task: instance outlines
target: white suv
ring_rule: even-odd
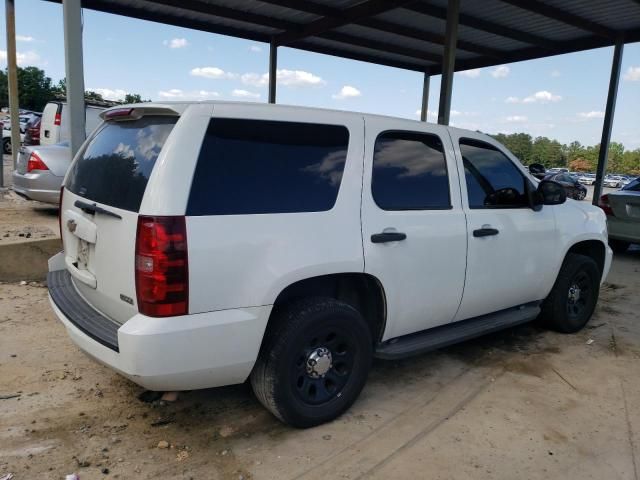
[[[65,250],[50,260],[49,289],[52,306],[75,343],[85,352],[145,388],[158,391],[187,390],[240,383],[250,378],[257,397],[278,419],[303,428],[336,418],[354,402],[364,385],[373,357],[393,359],[420,353],[541,317],[554,329],[572,333],[583,327],[594,311],[600,285],[610,267],[605,216],[599,208],[566,199],[563,188],[554,182],[533,180],[511,153],[488,135],[421,122],[370,115],[283,106],[217,102],[213,103],[139,104],[105,111],[104,120],[78,153],[66,177],[61,208],[61,232]]]

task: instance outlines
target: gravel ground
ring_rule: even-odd
[[[640,457],[640,331],[637,314],[640,309],[640,248],[615,258],[611,274],[603,287],[597,312],[586,329],[576,335],[560,335],[527,325],[412,359],[396,362],[376,362],[361,398],[348,413],[332,423],[308,430],[293,430],[279,423],[259,405],[246,385],[183,393],[176,403],[144,403],[137,398],[142,389],[83,355],[70,341],[62,325],[53,317],[42,284],[1,284],[0,293],[0,477],[12,471],[17,479],[61,479],[74,471],[83,479],[115,478],[158,479],[265,479],[328,478],[431,479],[596,478],[637,479]]]

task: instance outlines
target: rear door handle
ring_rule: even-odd
[[[499,234],[499,230],[492,228],[482,227],[484,228],[477,229],[473,231],[473,236],[476,237],[483,237],[497,235]]]
[[[382,233],[372,234],[371,239],[372,243],[383,243],[406,240],[406,233],[394,232],[384,232]]]

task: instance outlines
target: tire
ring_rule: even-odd
[[[574,333],[582,329],[591,317],[595,308],[599,294],[600,280],[600,271],[595,261],[587,256],[569,253],[564,261],[552,290],[542,305],[541,318],[546,325],[552,329],[564,333]]]
[[[586,196],[586,192],[581,190],[580,190],[577,195],[577,200],[584,200],[584,199]]]
[[[630,242],[623,241],[609,238],[608,243],[612,250],[616,253],[623,253],[627,251],[630,245]]]
[[[12,153],[11,144],[11,142],[9,138],[5,138],[7,139],[4,139],[2,144],[3,150],[3,154],[7,154],[8,155]]]
[[[315,426],[337,418],[353,404],[363,388],[372,362],[373,344],[370,329],[360,313],[350,305],[330,298],[310,298],[294,302],[276,313],[263,342],[259,356],[250,377],[252,388],[259,401],[280,420],[294,427],[303,428]],[[330,352],[329,360],[323,348]]]

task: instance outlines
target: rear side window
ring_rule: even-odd
[[[95,134],[80,157],[70,169],[65,186],[69,190],[90,200],[126,210],[138,212],[146,186],[158,156],[169,134],[177,121],[177,117],[155,116],[145,116],[137,120],[105,123]]]
[[[343,126],[240,119],[213,119],[210,123],[202,146],[194,176],[187,209],[187,216],[313,212],[330,210],[336,202],[346,160],[349,136],[347,128]]]
[[[411,132],[394,131],[382,133],[376,140],[374,151],[372,178],[372,194],[375,202],[381,209],[388,210],[444,209],[451,207],[448,177],[442,142],[436,135]]]
[[[468,197],[469,208],[516,208],[528,206],[528,200],[526,192],[525,178],[509,158],[495,147],[487,143],[471,139],[460,139],[460,148],[464,166]]]

